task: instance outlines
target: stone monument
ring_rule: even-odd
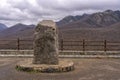
[[[33,63],[36,64],[55,64],[55,65],[59,63],[58,58],[58,34],[55,22],[54,22],[51,20],[44,20],[38,24],[35,29],[35,33],[34,36],[35,34],[34,41],[34,59]]]
[[[16,65],[16,69],[21,71],[25,71],[30,72],[28,71],[32,72],[30,71],[37,72],[47,72],[51,73],[56,72],[66,72],[74,70],[74,63],[71,61],[66,60],[62,59],[64,60],[59,60],[58,55],[59,51],[58,53],[58,33],[57,28],[55,22],[54,22],[50,20],[44,20],[42,21],[36,26],[34,36],[35,34],[34,39],[34,53],[33,60],[31,59],[27,59],[24,61],[22,61]]]

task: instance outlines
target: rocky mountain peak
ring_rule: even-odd
[[[72,16],[68,16],[64,18],[60,21],[58,23],[60,22],[60,26],[61,24],[64,25],[70,23],[77,22],[78,24],[78,22],[82,23],[80,22],[88,24],[92,26],[101,27],[109,26],[118,22],[120,22],[120,11],[119,10],[115,11],[109,10],[105,10],[107,11],[99,12],[91,14],[87,15],[89,14],[84,14],[81,16],[82,15]]]
[[[110,10],[107,10],[103,12],[107,13],[111,13],[115,11]]]

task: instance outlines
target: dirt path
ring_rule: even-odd
[[[24,60],[24,58],[1,58],[0,61],[0,80],[120,80],[120,59],[72,59],[75,63],[75,67],[76,69],[74,71],[65,73],[48,73],[50,74],[44,73],[34,73],[20,72],[15,70],[15,67],[16,63],[22,60]]]

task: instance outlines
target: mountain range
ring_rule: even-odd
[[[0,32],[0,38],[3,39],[14,39],[20,37],[25,37],[23,36],[27,37],[25,36],[31,37],[32,36],[33,38],[33,34],[29,32],[33,32],[35,25],[27,25],[19,23],[15,25]],[[30,35],[29,36],[29,34],[30,34]],[[32,35],[31,36],[31,34],[32,34]]]
[[[72,27],[109,27],[109,26],[118,22],[120,22],[120,11],[117,11],[107,10],[103,12],[99,12],[91,14],[83,14],[82,16],[76,15],[78,16],[68,16],[64,18],[58,22],[57,21],[58,26],[64,26],[62,27],[66,26],[65,27],[72,25]],[[83,24],[82,25],[82,26],[79,25]]]
[[[82,40],[80,39],[93,40],[120,40],[120,12],[119,10],[115,11],[110,10],[106,10],[106,11],[94,13],[92,14],[86,14],[74,16],[69,16],[65,17],[61,20],[57,22],[56,23],[58,27],[59,31],[59,38],[69,39]],[[20,24],[17,24],[9,28],[5,29],[1,31],[0,32],[0,39],[14,39],[19,37],[22,38],[33,38],[34,34],[34,31],[35,25],[27,25],[19,23]]]

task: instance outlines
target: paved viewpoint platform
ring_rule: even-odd
[[[15,69],[15,65],[19,62],[26,59],[30,60],[33,58],[0,58],[0,80],[120,80],[120,59],[78,59],[78,58],[76,59],[70,58],[66,60],[72,60],[75,64],[75,68],[76,68],[75,70],[71,72],[61,73],[57,74],[59,73],[31,73],[23,72],[19,72]]]

